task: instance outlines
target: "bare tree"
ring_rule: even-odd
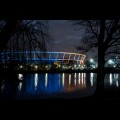
[[[4,46],[2,45],[0,50],[2,51],[0,52],[5,51],[10,51],[11,53],[15,51],[20,52],[29,51],[30,53],[30,57],[32,57],[31,51],[34,50],[46,51],[47,45],[47,43],[51,43],[48,41],[52,39],[51,38],[48,32],[48,27],[49,29],[48,22],[47,20],[22,20],[20,21],[19,22],[19,26],[15,28],[14,34],[11,34],[11,31],[7,28],[6,27],[8,23],[5,21],[1,21],[1,30],[2,28],[1,33],[5,28],[5,30],[9,32],[7,33],[7,32],[3,34],[8,34],[9,33],[11,35],[4,44]],[[20,56],[18,53],[18,57]],[[12,24],[10,27],[13,26]],[[14,56],[13,54],[12,58]],[[23,57],[25,57],[24,55]]]
[[[21,22],[21,20],[1,20],[0,23],[0,42],[1,40],[0,49],[0,54],[6,46],[6,45],[10,39],[15,33]]]
[[[116,54],[120,54],[120,50],[118,49],[120,46],[120,20],[74,20],[76,21],[72,21],[74,25],[81,26],[79,27],[84,27],[84,28],[86,31],[81,41],[81,45],[78,46],[77,49],[82,51],[87,52],[90,50],[95,48],[98,47],[98,65],[97,82],[96,91],[96,95],[101,96],[103,97],[104,93],[104,84],[105,70],[104,68],[105,64],[105,60],[106,56],[112,54],[113,56],[114,52]]]

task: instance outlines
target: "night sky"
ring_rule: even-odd
[[[51,51],[66,52],[80,53],[80,51],[78,50],[76,50],[75,46],[76,46],[80,45],[80,41],[84,32],[84,30],[82,29],[78,30],[74,30],[77,29],[75,25],[74,27],[71,22],[69,21],[71,20],[49,20],[50,33],[54,39],[53,42],[51,49]],[[93,57],[94,55],[94,53],[88,53],[87,56],[89,57]]]
[[[72,26],[72,25],[69,20],[51,20],[49,21],[50,29],[50,34],[53,36],[54,40],[52,48],[52,51],[68,52],[78,52],[78,50],[76,50],[75,45],[76,47],[79,43],[80,45],[80,40],[82,36],[82,30],[78,31],[74,30],[75,28],[75,26]]]

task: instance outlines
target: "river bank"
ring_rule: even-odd
[[[97,69],[84,69],[72,70],[66,69],[68,70],[56,70],[58,69],[50,70],[20,70],[6,69],[2,69],[1,68],[0,73],[4,73],[2,74],[7,73],[21,73],[25,74],[30,73],[97,73],[98,72]],[[120,69],[117,69],[105,68],[105,73],[120,73]]]

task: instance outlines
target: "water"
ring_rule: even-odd
[[[113,90],[111,91],[115,90],[118,90],[120,85],[120,74],[113,73],[115,74],[109,73],[111,74],[106,74],[104,83],[105,89],[106,90]]]
[[[79,98],[83,97],[90,96],[93,94],[94,94],[96,87],[96,73],[55,73],[53,74],[49,73],[45,73],[37,74],[39,73],[36,73],[32,74],[16,74],[18,75],[14,78],[9,77],[5,78],[1,78],[1,82],[0,91],[1,96],[14,97],[12,98],[21,99],[33,99],[40,98],[38,99],[47,98]],[[108,90],[108,89],[117,90],[119,89],[119,82],[120,74],[107,74],[105,78],[105,89]]]

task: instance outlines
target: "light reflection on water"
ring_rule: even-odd
[[[91,73],[90,74],[90,82],[92,87],[93,85],[94,76],[93,75],[95,74]]]
[[[22,87],[22,82],[19,82],[18,86],[18,90],[21,91]]]
[[[80,76],[80,72],[78,75],[78,82],[80,85],[80,79],[81,81]]]
[[[64,73],[62,73],[62,84],[64,87],[64,81],[65,77]]]
[[[23,80],[23,74],[18,74],[18,78],[19,80]]]
[[[69,74],[69,85],[71,85],[71,74]]]
[[[111,81],[113,81],[111,72],[110,75],[109,79],[110,81],[109,80],[110,84],[111,86],[113,82]]]
[[[38,74],[36,73],[34,78],[34,82],[35,90],[37,89],[38,79]]]
[[[45,76],[45,87],[47,87],[48,81],[48,73],[46,73]]]
[[[47,73],[44,74],[42,72],[41,74],[36,73],[34,74],[18,74],[17,77],[19,78],[17,78],[19,82],[15,83],[12,83],[8,81],[4,80],[3,79],[0,87],[1,91],[0,93],[2,94],[9,95],[16,95],[16,97],[29,96],[34,96],[47,95],[51,95],[61,93],[71,93],[76,91],[76,92],[80,91],[79,92],[87,90],[89,87],[88,93],[89,93],[91,88],[95,88],[96,84],[96,74],[94,73],[53,73],[55,74]],[[106,89],[113,87],[116,89],[120,88],[119,87],[120,82],[119,77],[120,79],[120,74],[108,74],[105,76],[105,80],[104,84]],[[14,94],[12,93],[17,92]],[[86,94],[85,92],[84,94]],[[95,92],[95,89],[94,90]]]
[[[114,89],[112,88],[117,89],[119,88],[120,81],[119,77],[120,79],[120,74],[114,73],[115,74],[109,73],[111,74],[106,74],[104,83],[106,84],[104,84],[106,89],[109,89],[111,88]]]

